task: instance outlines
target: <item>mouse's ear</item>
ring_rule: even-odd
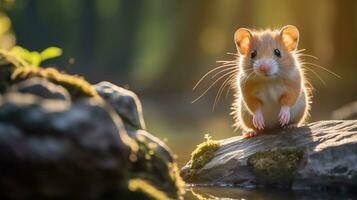
[[[251,39],[252,35],[249,29],[243,28],[241,28],[237,30],[234,35],[234,39],[237,47],[237,50],[242,54],[247,54],[249,50],[251,43]]]
[[[299,32],[297,28],[295,26],[291,25],[286,25],[288,26],[284,26],[280,31],[280,34],[282,38],[283,42],[289,51],[292,51],[296,49],[298,45],[299,36]]]

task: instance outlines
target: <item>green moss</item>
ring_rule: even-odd
[[[16,82],[22,80],[33,77],[39,77],[44,78],[54,83],[62,86],[67,89],[73,99],[84,97],[94,97],[99,98],[99,96],[94,88],[86,81],[82,77],[71,75],[66,74],[57,70],[53,68],[28,67],[27,67],[17,67],[11,75],[11,80]]]
[[[57,70],[53,68],[44,68],[33,66],[31,66],[24,61],[20,58],[9,52],[0,49],[0,91],[1,93],[5,92],[6,88],[12,84],[13,84],[31,77],[39,77],[44,78],[54,83],[62,86],[67,89],[73,99],[84,97],[92,97],[99,98],[99,96],[91,84],[86,81],[81,77],[64,73]]]
[[[205,164],[211,160],[214,156],[215,151],[219,148],[220,144],[216,141],[212,140],[209,136],[206,136],[206,140],[202,143],[198,145],[197,145],[196,149],[192,152],[191,157],[191,169],[199,169],[205,166]]]
[[[5,50],[1,50],[0,48],[0,66],[7,65],[11,65],[15,67],[17,67],[30,66],[25,61],[12,53],[9,52]]]
[[[291,181],[294,176],[297,169],[302,160],[304,152],[302,150],[294,148],[289,148],[287,149],[277,149],[263,152],[259,152],[249,157],[247,162],[252,171],[262,182],[267,183],[286,183]]]
[[[218,141],[212,140],[210,136],[209,135],[205,135],[205,141],[197,146],[195,150],[191,153],[191,163],[190,168],[187,174],[184,178],[189,181],[193,179],[196,172],[196,170],[203,168],[214,156],[215,152],[219,149],[220,145]]]
[[[156,145],[152,143],[148,143],[144,138],[139,138],[137,141],[139,146],[136,161],[132,163],[131,178],[138,178],[149,181],[151,183],[158,189],[166,192],[167,196],[174,199],[178,198],[184,194],[184,183],[181,177],[176,163],[170,163],[165,160],[158,154],[156,149]]]

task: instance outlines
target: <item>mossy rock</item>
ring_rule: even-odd
[[[192,157],[192,161],[191,168],[194,169],[199,169],[201,168],[214,157],[214,155],[215,151],[220,147],[219,143],[213,140],[209,139],[206,140],[206,141],[196,146],[198,147],[193,151],[191,155]]]
[[[27,138],[31,134],[38,134],[34,138],[39,140],[44,145],[37,145],[33,144],[33,148],[21,148],[35,157],[38,149],[40,157],[48,154],[52,159],[43,158],[44,162],[55,160],[57,165],[64,169],[73,170],[75,175],[70,175],[73,179],[85,174],[78,182],[69,182],[63,181],[68,174],[63,175],[54,170],[61,170],[53,167],[45,168],[53,170],[55,174],[60,174],[60,177],[45,176],[43,187],[39,187],[39,191],[33,190],[34,194],[47,196],[46,189],[51,190],[53,185],[47,183],[54,183],[53,191],[58,192],[52,196],[60,195],[69,188],[79,187],[83,189],[74,189],[73,193],[90,197],[103,197],[103,199],[180,199],[184,193],[184,183],[180,177],[178,167],[169,150],[153,137],[147,134],[128,135],[119,119],[130,112],[117,112],[104,102],[92,85],[79,76],[70,75],[53,68],[43,68],[36,66],[31,66],[14,55],[8,52],[0,50],[0,92],[7,101],[12,102],[6,104],[7,109],[3,107],[3,112],[15,112],[11,115],[3,114],[2,123],[13,123],[14,127],[22,127],[25,139],[21,140],[21,145],[28,140],[32,141],[33,137]],[[67,95],[63,99],[47,98],[52,95],[51,90],[42,90],[38,93],[29,93],[19,90],[21,83],[28,82],[32,79],[39,79],[43,88],[47,89],[52,85],[60,87]],[[60,159],[55,159],[54,155],[62,156],[61,153],[51,155],[51,147],[61,152],[69,151],[70,154],[64,153],[64,158],[74,156],[80,159],[71,159],[69,163]],[[37,180],[37,174],[49,173],[35,167],[25,166],[26,170],[34,171],[32,179]],[[66,144],[72,145],[73,141],[81,144],[67,149]],[[125,138],[136,140],[124,145]],[[139,113],[138,104],[134,102],[132,106]],[[79,166],[85,168],[72,167],[72,161]],[[47,134],[51,141],[51,145],[47,145]],[[145,125],[141,124],[135,128],[144,129]],[[68,104],[69,99],[78,101]],[[53,147],[58,142],[59,150]],[[24,196],[33,194],[24,192]],[[89,176],[85,173],[92,170]],[[61,133],[66,133],[63,139]],[[16,171],[15,176],[20,176]],[[35,86],[32,82],[29,86]],[[117,137],[124,140],[116,140]],[[51,93],[43,96],[46,92]],[[4,134],[9,132],[3,130]],[[86,154],[92,152],[90,156]],[[92,184],[95,189],[91,189]],[[43,134],[46,138],[42,139]],[[80,137],[84,135],[89,137]]]
[[[76,99],[84,97],[89,97],[100,98],[98,94],[91,84],[86,81],[81,77],[64,73],[57,70],[53,68],[46,68],[31,66],[24,61],[20,58],[7,51],[1,50],[0,53],[0,93],[4,93],[9,86],[29,78],[34,77],[39,77],[44,78],[54,83],[62,86],[67,89],[72,99]]]
[[[149,182],[159,190],[165,191],[169,198],[176,199],[184,194],[184,183],[180,177],[178,168],[176,162],[168,162],[157,152],[156,148],[157,148],[156,144],[148,142],[142,137],[139,137],[137,140],[139,147],[138,151],[136,155],[136,160],[132,164],[132,168],[130,177],[133,179],[137,179],[137,178],[145,180]]]
[[[191,157],[191,162],[189,171],[187,176],[186,179],[191,179],[193,178],[196,171],[197,170],[203,168],[214,156],[216,151],[219,149],[220,145],[218,141],[212,140],[209,136],[204,142],[198,145],[197,145],[196,149],[192,152]]]
[[[249,157],[247,162],[252,171],[257,178],[264,183],[270,184],[286,182],[284,183],[290,183],[293,178],[303,158],[304,153],[303,150],[295,148],[287,148],[285,149],[277,149],[261,152],[256,153]]]
[[[27,79],[33,77],[39,77],[44,78],[56,84],[60,85],[66,89],[71,94],[72,99],[76,99],[84,97],[91,97],[100,98],[98,94],[91,84],[84,80],[81,76],[69,75],[65,73],[59,71],[54,68],[27,67],[17,67],[11,75],[11,80],[16,82]]]

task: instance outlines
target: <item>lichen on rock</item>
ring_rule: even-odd
[[[303,150],[295,148],[287,148],[285,149],[275,149],[263,152],[256,153],[248,158],[248,165],[256,176],[263,182],[270,183],[275,183],[290,182],[292,179],[298,167],[302,160],[303,156]]]

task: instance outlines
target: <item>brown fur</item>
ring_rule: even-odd
[[[236,99],[232,106],[234,118],[236,122],[235,126],[243,128],[245,130],[256,130],[252,122],[254,112],[265,107],[270,107],[265,102],[256,95],[261,89],[270,84],[278,88],[277,95],[279,95],[277,99],[277,104],[281,106],[289,106],[293,109],[297,108],[295,116],[291,116],[289,124],[295,124],[299,125],[304,122],[309,113],[311,98],[311,90],[302,70],[298,58],[295,54],[298,42],[298,32],[296,28],[292,26],[287,26],[280,30],[275,30],[251,31],[247,29],[239,29],[235,35],[235,40],[239,56],[239,66],[240,70],[237,78],[236,93]],[[265,77],[256,76],[252,70],[254,59],[250,59],[250,52],[255,49],[257,53],[256,59],[260,59],[273,58],[278,63],[279,69],[278,75],[270,80]],[[276,48],[280,50],[281,54],[281,58],[276,58],[272,53]],[[300,102],[305,99],[301,106],[296,102]],[[277,115],[276,121],[278,121]]]

